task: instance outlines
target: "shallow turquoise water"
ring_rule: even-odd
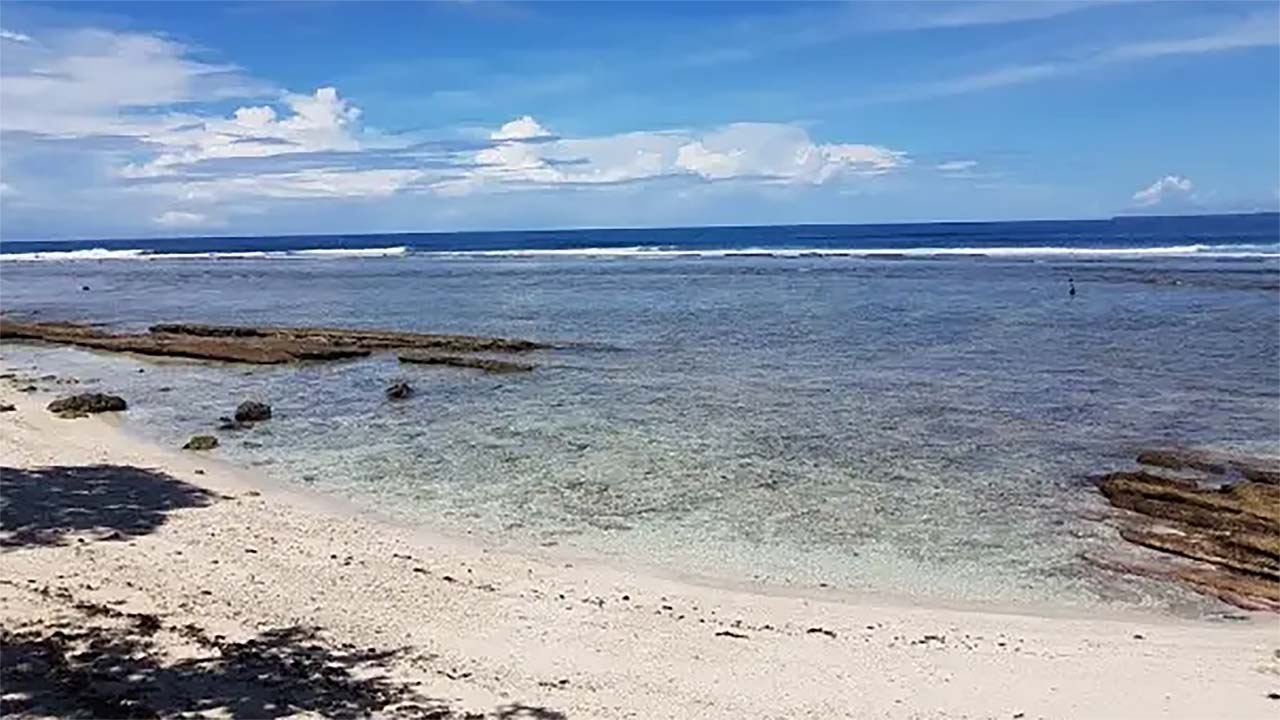
[[[287,482],[350,498],[393,515],[519,547],[551,546],[695,572],[970,602],[1149,605],[1187,610],[1209,606],[1164,585],[1118,579],[1093,569],[1078,556],[1108,542],[1106,530],[1079,515],[1100,505],[1087,476],[1129,466],[1137,448],[1163,443],[1212,445],[1280,453],[1280,263],[1270,258],[926,259],[721,257],[648,259],[409,257],[13,263],[2,268],[4,310],[138,327],[157,320],[357,326],[495,334],[583,344],[535,355],[542,367],[528,376],[490,376],[454,369],[398,365],[392,356],[347,363],[271,368],[164,362],[5,344],[4,361],[96,381],[130,399],[129,427],[172,446],[211,428],[243,398],[260,398],[274,405],[276,418],[249,432],[222,435],[221,455]],[[387,404],[381,390],[403,376],[419,389],[408,403]],[[1066,277],[1074,277],[1079,295],[1066,295]]]

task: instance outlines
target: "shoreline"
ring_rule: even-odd
[[[1197,621],[1161,615],[1067,617],[932,607],[842,593],[781,593],[750,584],[730,588],[610,566],[596,560],[530,556],[400,524],[339,500],[263,482],[219,459],[149,445],[104,418],[61,420],[44,410],[43,397],[2,390],[0,399],[19,408],[0,415],[0,462],[11,469],[105,464],[146,469],[213,497],[205,503],[153,512],[154,526],[116,538],[85,535],[0,550],[0,575],[12,579],[0,593],[5,631],[31,627],[72,611],[57,597],[160,617],[164,627],[192,625],[235,641],[272,628],[316,627],[328,641],[396,652],[376,670],[456,709],[496,716],[511,703],[555,713],[527,717],[719,717],[762,716],[857,717],[1200,717],[1224,712],[1240,717],[1271,717],[1280,704],[1267,696],[1280,690],[1280,658],[1276,655],[1278,619],[1260,616],[1241,623]],[[179,652],[178,640],[161,642],[166,653]]]
[[[317,491],[272,479],[263,472],[240,466],[218,455],[166,447],[127,424],[127,420],[108,413],[79,420],[100,423],[125,441],[180,464],[191,462],[203,469],[215,468],[214,477],[232,479],[239,492],[256,492],[306,511],[353,518],[405,534],[418,544],[447,544],[462,552],[507,556],[511,560],[553,564],[587,565],[606,572],[620,570],[666,582],[728,592],[887,609],[913,609],[1051,619],[1078,620],[1106,619],[1123,622],[1196,626],[1207,624],[1263,623],[1275,619],[1280,630],[1280,619],[1270,612],[1249,610],[1225,605],[1221,613],[1193,616],[1151,607],[1044,603],[1007,601],[947,599],[899,593],[755,580],[727,575],[712,575],[665,565],[656,561],[592,552],[582,548],[530,546],[522,548],[446,528],[431,527],[426,522],[399,517],[356,499]],[[41,411],[56,395],[40,391],[21,394],[35,402],[32,411]]]

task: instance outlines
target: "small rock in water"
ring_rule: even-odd
[[[82,285],[81,288],[82,291],[88,291],[91,289],[90,286],[86,285]]]
[[[85,393],[57,399],[49,403],[47,407],[49,411],[64,417],[79,417],[89,413],[123,411],[127,409],[127,404],[125,400],[118,396],[99,393]]]
[[[242,430],[248,427],[246,424],[237,421],[230,417],[224,416],[220,416],[219,421],[218,430],[231,431]]]
[[[414,389],[407,382],[399,381],[388,387],[385,391],[386,398],[389,400],[396,400],[407,399],[414,393]]]
[[[272,418],[272,411],[270,406],[264,403],[256,401],[245,401],[238,406],[235,412],[234,419],[241,423],[263,421]]]
[[[191,437],[183,447],[186,450],[194,450],[198,451],[214,449],[218,446],[219,442],[216,437],[208,435],[197,435]]]

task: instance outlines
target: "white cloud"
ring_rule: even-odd
[[[278,154],[329,151],[357,151],[361,146],[358,139],[360,110],[341,98],[335,88],[325,87],[317,90],[314,95],[286,94],[282,100],[292,113],[281,118],[272,106],[240,107],[229,118],[196,119],[179,127],[152,132],[147,138],[149,142],[163,147],[164,151],[146,163],[128,165],[121,169],[121,176],[128,178],[158,177],[179,173],[182,166],[208,159],[269,157]]]
[[[529,115],[526,115],[506,123],[498,130],[491,134],[491,140],[524,140],[538,138],[550,137],[550,133]]]
[[[703,134],[688,131],[638,132],[583,138],[564,138],[555,136],[529,115],[509,122],[489,135],[495,144],[474,154],[476,166],[463,179],[446,180],[436,185],[439,192],[458,196],[483,189],[496,190],[519,186],[598,185],[670,177],[693,177],[705,180],[754,179],[772,183],[821,184],[840,176],[875,175],[888,172],[908,162],[905,153],[870,144],[816,144],[801,127],[772,123],[736,123]]]
[[[1132,202],[1135,207],[1146,209],[1168,208],[1173,209],[1195,206],[1194,185],[1190,179],[1179,175],[1168,175],[1157,180],[1149,186],[1134,193],[1132,197]]]
[[[25,34],[8,30],[0,27],[0,39],[20,43],[30,43],[33,39],[29,36]]]
[[[264,86],[246,79],[235,66],[214,64],[192,59],[188,47],[154,35],[114,32],[96,29],[81,29],[51,34],[44,44],[22,43],[6,51],[3,81],[0,85],[0,130],[29,132],[47,136],[80,137],[95,135],[147,136],[160,129],[182,123],[186,119],[176,114],[137,113],[150,108],[165,108],[180,103],[250,96],[263,92]]]
[[[154,217],[153,221],[158,225],[167,228],[185,228],[205,226],[210,224],[208,216],[201,213],[171,210]]]
[[[487,133],[482,146],[447,140],[389,136],[364,128],[361,110],[330,86],[307,93],[279,92],[244,75],[237,67],[196,58],[191,48],[162,36],[92,29],[44,31],[38,44],[6,37],[4,75],[0,87],[0,125],[8,158],[24,157],[24,163],[6,166],[6,181],[19,183],[32,208],[54,207],[74,194],[153,228],[174,229],[233,225],[236,217],[306,199],[384,199],[399,195],[454,197],[474,193],[571,186],[603,187],[673,177],[698,185],[730,180],[769,185],[811,186],[892,172],[909,161],[903,152],[872,144],[816,141],[801,127],[778,123],[733,123],[709,130],[660,130],[562,138],[529,115],[520,115]],[[210,112],[208,103],[241,98],[248,100],[230,112]],[[49,159],[46,171],[30,174],[36,157]],[[10,208],[11,185],[0,186]]]
[[[178,180],[142,186],[143,191],[163,194],[188,203],[215,203],[235,199],[272,198],[280,199],[388,197],[406,188],[424,176],[423,171],[390,169],[351,170],[310,169],[294,172],[262,174],[194,180]]]
[[[956,95],[1030,83],[1049,78],[1098,69],[1124,62],[1151,59],[1168,56],[1201,54],[1280,45],[1280,34],[1277,30],[1278,17],[1272,13],[1251,16],[1215,31],[1183,38],[1124,44],[1071,59],[1019,64],[926,83],[883,97],[881,101],[906,100]]]
[[[935,166],[936,170],[946,173],[964,173],[977,167],[978,162],[974,160],[954,160],[941,163]]]

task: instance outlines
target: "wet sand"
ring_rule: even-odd
[[[203,454],[155,447],[125,435],[107,415],[64,421],[43,409],[49,398],[4,387],[0,399],[17,407],[0,415],[0,494],[4,502],[0,563],[0,620],[5,632],[5,711],[31,715],[187,712],[246,716],[387,714],[419,717],[632,718],[798,717],[917,718],[1273,718],[1279,711],[1280,619],[1257,614],[1244,621],[1191,621],[1137,613],[1094,618],[934,608],[836,595],[800,596],[747,587],[717,587],[584,560],[511,553],[401,525],[272,485]]]

